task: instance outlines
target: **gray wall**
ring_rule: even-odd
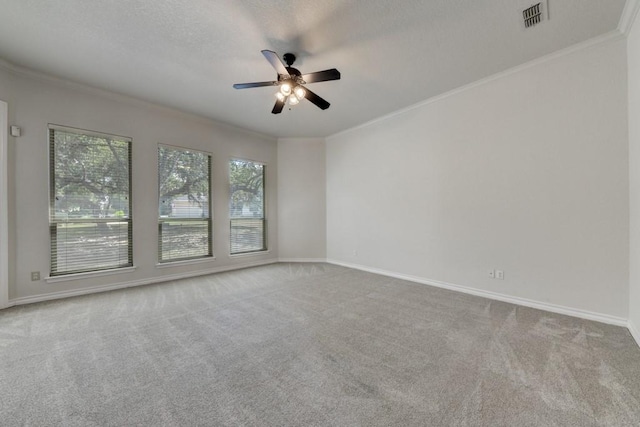
[[[356,129],[324,139],[296,138],[276,140],[203,119],[116,95],[0,67],[0,99],[9,102],[9,123],[23,126],[24,137],[9,139],[10,299],[97,286],[157,279],[278,259],[323,259],[426,279],[622,319],[628,318],[637,331],[640,324],[640,128],[636,119],[640,109],[640,30],[637,23],[628,40],[613,40],[550,59],[482,82]],[[131,136],[134,142],[135,273],[56,283],[30,282],[29,271],[48,272],[48,178],[46,128],[48,122]],[[215,261],[164,268],[156,267],[156,144],[180,145],[214,153]],[[256,256],[233,258],[228,256],[227,159],[234,156],[266,162],[270,252]],[[504,281],[488,278],[488,269],[504,269]]]
[[[331,260],[532,301],[610,317],[624,323],[628,313],[628,260],[629,234],[626,41],[621,37],[545,60],[430,101],[422,105],[327,139],[327,256]],[[505,280],[490,279],[489,269],[504,269]]]
[[[325,141],[321,138],[287,138],[278,140],[278,198],[279,210],[278,214],[279,226],[279,255],[281,259],[290,260],[326,260],[326,210]]]
[[[9,226],[12,231],[10,238],[10,295],[12,299],[114,284],[141,283],[147,280],[208,271],[235,265],[244,265],[277,259],[278,250],[277,209],[277,143],[275,139],[258,135],[204,119],[112,94],[64,82],[0,68],[0,98],[9,103],[9,122],[22,127],[23,137],[10,139],[10,163]],[[137,268],[134,272],[51,283],[30,280],[30,271],[41,271],[43,278],[49,271],[48,190],[48,156],[47,127],[50,123],[133,137],[133,183],[134,263]],[[159,143],[175,145],[211,152],[213,156],[213,187],[214,251],[217,259],[203,263],[157,268],[157,147]],[[229,257],[228,190],[228,161],[231,157],[244,158],[266,163],[266,185],[269,252],[257,255]]]

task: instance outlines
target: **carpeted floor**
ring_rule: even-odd
[[[626,329],[517,306],[326,264],[276,264],[267,266],[173,282],[0,310],[0,425],[129,426],[249,425],[254,426],[567,426],[640,426],[640,350]]]

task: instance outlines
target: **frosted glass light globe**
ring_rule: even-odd
[[[297,86],[294,90],[294,92],[296,96],[299,100],[303,99],[305,97],[306,93],[305,89],[301,86]]]
[[[280,88],[280,92],[285,96],[289,96],[290,95],[292,91],[292,87],[290,83],[283,83]]]

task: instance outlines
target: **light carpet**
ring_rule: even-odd
[[[481,298],[327,264],[276,264],[272,265],[135,288],[29,305],[0,311],[0,425],[129,426],[414,426],[640,426],[640,350],[626,329]]]

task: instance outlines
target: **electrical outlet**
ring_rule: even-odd
[[[495,275],[496,279],[503,280],[504,278],[504,271],[500,270],[496,270],[495,273]]]
[[[34,281],[39,281],[40,279],[40,272],[38,271],[34,271],[36,272],[31,272],[31,280]]]
[[[493,270],[489,270],[489,277],[491,278],[495,278],[495,271]]]

